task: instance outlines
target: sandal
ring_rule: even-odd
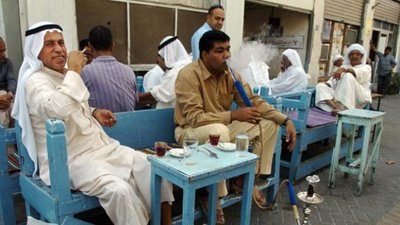
[[[261,195],[260,193],[261,191],[259,190],[255,187],[254,187],[252,195],[254,202],[260,209],[266,209],[268,208],[268,204],[266,200],[266,197],[264,195],[260,196]]]
[[[216,224],[221,225],[225,224],[225,219],[223,210],[220,205],[219,201],[217,201],[217,205],[216,220]],[[200,203],[202,211],[207,218],[208,215],[208,198],[206,197],[200,197]]]

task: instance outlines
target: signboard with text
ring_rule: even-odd
[[[279,48],[283,48],[285,49],[289,48],[296,49],[302,49],[304,46],[304,36],[287,36],[285,37],[268,37],[265,39],[264,40],[266,44],[270,44],[275,46]]]

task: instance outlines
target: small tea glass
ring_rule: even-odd
[[[220,136],[220,134],[216,132],[210,132],[209,135],[209,141],[212,146],[217,146],[219,142]]]
[[[197,150],[198,144],[198,140],[195,138],[185,138],[183,141],[183,150],[184,148],[183,155],[183,161],[185,165],[194,165],[197,163],[192,159],[196,158],[194,157],[193,156],[191,160],[186,159],[189,154],[195,154],[195,153]]]
[[[158,141],[156,143],[155,141],[154,147],[156,154],[158,157],[162,157],[164,156],[166,152],[167,146],[166,142]]]
[[[246,155],[242,153],[244,152],[247,152],[249,147],[249,136],[245,133],[240,133],[236,135],[236,146],[237,154],[235,154],[239,157],[245,157]]]

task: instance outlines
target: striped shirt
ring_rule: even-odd
[[[89,104],[92,107],[111,110],[113,112],[118,112],[133,111],[135,107],[137,98],[137,89],[135,75],[133,71],[130,67],[119,62],[112,56],[99,56],[94,59],[91,64],[85,66],[81,74],[84,82],[90,93]]]

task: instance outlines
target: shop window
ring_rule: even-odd
[[[177,35],[189,54],[192,50],[191,49],[191,38],[194,32],[201,26],[205,23],[206,19],[206,15],[205,13],[197,12],[182,10],[178,10],[178,28]]]
[[[326,44],[322,44],[321,53],[320,60],[323,61],[328,61],[329,57],[329,50],[330,44],[328,43],[324,43]]]
[[[347,29],[346,32],[346,40],[345,44],[348,46],[352,44],[357,42],[357,39],[358,31],[354,29]]]
[[[156,63],[157,47],[163,38],[169,35],[174,36],[174,26],[175,10],[176,9],[135,4],[130,4],[130,17],[131,33],[130,37],[131,43],[131,64],[147,64]]]

